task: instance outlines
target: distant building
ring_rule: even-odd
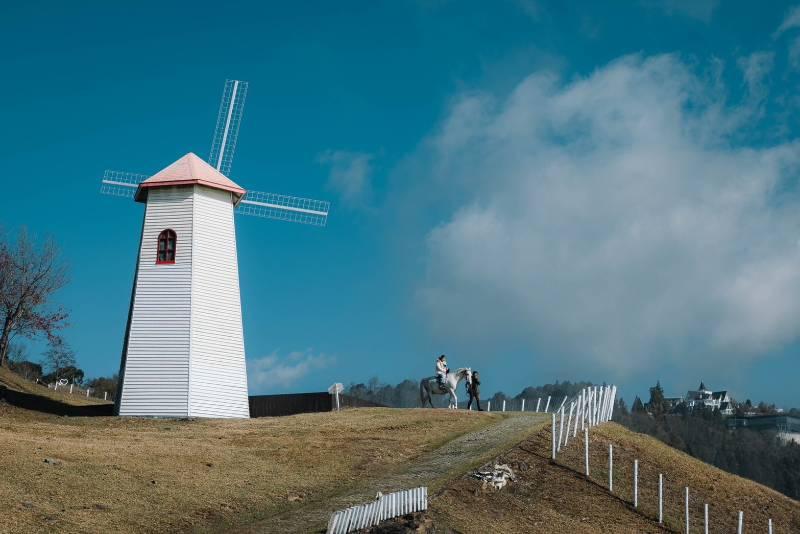
[[[712,391],[706,388],[702,380],[697,390],[687,392],[686,398],[684,401],[687,407],[692,410],[696,407],[704,407],[719,410],[722,415],[734,415],[734,409],[733,402],[726,391]]]
[[[746,428],[757,431],[775,431],[779,438],[787,442],[792,441],[800,444],[800,417],[784,415],[755,415],[757,416],[734,417],[727,420],[727,424],[729,428]]]

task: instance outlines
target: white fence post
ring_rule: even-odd
[[[564,432],[564,418],[565,414],[563,404],[560,410],[560,426],[558,442],[558,451],[560,451],[561,450],[562,440]]]
[[[73,390],[74,384],[70,384],[70,394],[74,393],[73,392]]]
[[[579,417],[580,411],[580,402],[576,397],[575,408],[575,417],[573,426],[573,430],[572,437],[575,438],[577,434]]]
[[[107,400],[108,392],[106,392],[108,391],[104,392],[104,400]]]
[[[739,511],[738,516],[738,523],[737,534],[742,534],[743,532],[743,511]]]
[[[635,459],[634,464],[634,487],[633,491],[634,495],[634,508],[638,508],[638,473],[639,463],[638,459]]]
[[[549,406],[551,398],[550,395],[549,397],[548,395],[546,404],[545,409],[544,411],[547,412],[549,411]]]
[[[609,444],[609,491],[613,494],[613,444]]]
[[[86,397],[88,398],[89,396],[90,388],[87,388],[86,393]]]
[[[590,475],[589,468],[589,435],[588,428],[584,429],[585,453],[585,474],[588,479]]]
[[[566,446],[568,442],[570,435],[570,431],[574,407],[574,403],[571,403],[570,406],[569,415],[567,421],[567,425],[566,432],[564,440],[564,446]]]
[[[504,398],[502,405],[502,411],[505,412],[506,410],[506,401]]]
[[[663,474],[659,473],[659,486],[658,490],[659,506],[659,510],[658,514],[659,524],[663,524]]]
[[[709,534],[709,507],[708,503],[704,503],[704,532],[705,534]]]
[[[554,412],[551,416],[552,418],[552,455],[551,457],[553,461],[556,457],[556,417]]]
[[[583,431],[585,427],[585,415],[586,411],[585,407],[586,399],[585,395],[586,387],[580,391],[580,413],[581,431]]]
[[[540,410],[541,397],[537,399],[536,412],[539,412]]]
[[[491,402],[489,399],[487,402],[487,412],[490,412],[491,410]]]
[[[684,509],[685,515],[685,532],[688,534],[690,526],[689,505],[689,488],[687,485],[685,488],[685,511]]]
[[[613,415],[614,409],[617,390],[617,388],[615,384],[612,388],[612,392],[611,399],[612,402],[610,407],[608,419],[611,420],[613,419]]]
[[[521,402],[521,409],[520,411],[524,412],[525,410],[525,398],[523,398]]]
[[[768,518],[768,534],[773,534],[773,525],[771,517],[769,520]]]

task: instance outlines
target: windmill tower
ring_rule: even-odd
[[[208,163],[190,152],[152,176],[107,170],[101,183],[101,193],[134,199],[146,206],[119,376],[120,383],[115,413],[126,416],[186,417],[249,417],[248,396],[234,217],[235,213],[321,226],[326,225],[329,202],[245,190],[228,178],[230,171],[247,89],[247,82],[228,80],[225,86]]]

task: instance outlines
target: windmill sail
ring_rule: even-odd
[[[148,178],[147,175],[132,173],[121,171],[106,170],[101,181],[101,193],[108,195],[132,198],[136,191],[139,184]]]
[[[236,80],[227,80],[225,84],[208,162],[225,176],[230,176],[233,156],[237,141],[248,86],[248,82]]]
[[[330,202],[255,191],[248,191],[240,202],[236,211],[238,214],[247,215],[324,227],[326,226]]]

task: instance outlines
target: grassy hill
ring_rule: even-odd
[[[461,411],[370,409],[245,420],[190,420],[101,417],[57,417],[0,404],[0,532],[169,532],[193,530],[202,525],[221,525],[211,529],[223,532],[313,503],[321,503],[326,521],[332,497],[377,477],[404,471],[415,459],[466,433],[479,431],[504,419],[503,415]]]
[[[800,532],[800,503],[760,485],[709,466],[654,439],[609,423],[593,430],[590,450],[592,475],[589,481],[583,475],[583,444],[580,438],[569,443],[555,464],[550,461],[550,429],[545,416],[531,414],[383,408],[246,420],[141,419],[106,417],[61,417],[15,408],[0,402],[0,519],[0,532],[83,531],[136,532],[192,531],[259,532],[312,532],[321,529],[331,511],[371,499],[376,492],[428,484],[432,494],[430,517],[437,532],[643,532],[682,531],[683,486],[691,487],[691,524],[695,530],[702,525],[702,503],[711,503],[712,531],[734,531],[738,510],[744,510],[747,531],[765,531],[768,517],[774,520],[776,532]],[[489,459],[512,465],[518,479],[503,491],[486,491],[467,472]],[[656,523],[658,472],[666,475],[665,526]],[[633,458],[640,459],[640,509],[630,506]],[[60,394],[5,374],[0,375],[5,384],[52,396]],[[615,446],[615,493],[607,492],[607,444]]]
[[[85,391],[76,388],[73,394],[70,394],[68,387],[55,391],[43,385],[37,384],[25,379],[19,375],[4,367],[0,367],[0,385],[4,385],[9,389],[32,394],[73,406],[82,406],[102,404],[110,404],[109,402],[99,399],[85,396]]]
[[[683,531],[684,487],[690,486],[690,526],[695,532],[702,528],[704,502],[710,504],[711,532],[735,532],[739,509],[745,512],[745,530],[749,532],[766,532],[768,518],[773,518],[775,532],[800,532],[800,503],[764,486],[731,474],[699,461],[648,436],[632,432],[617,424],[608,423],[592,430],[590,441],[590,480],[584,478],[583,441],[580,436],[563,449],[555,465],[550,460],[551,436],[549,426],[497,458],[498,462],[507,463],[517,472],[518,480],[507,489],[499,492],[482,490],[480,481],[466,477],[455,480],[432,502],[431,514],[437,526],[455,529],[461,532],[575,532],[579,533]],[[665,487],[664,526],[657,525],[658,473],[664,473]],[[635,511],[632,506],[633,459],[639,459],[639,510]],[[614,444],[614,495],[608,492],[608,443]]]

